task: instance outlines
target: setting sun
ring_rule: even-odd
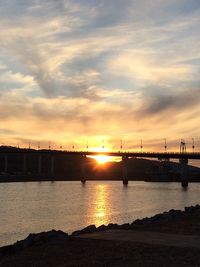
[[[93,157],[97,162],[99,164],[104,164],[109,161],[110,161],[110,157],[108,156],[102,155],[98,155]]]

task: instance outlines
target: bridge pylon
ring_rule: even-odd
[[[85,160],[86,156],[84,155],[82,155],[81,168],[81,183],[84,184],[86,183],[86,176],[85,178],[86,173],[85,170],[86,164]]]
[[[183,156],[182,158],[181,156],[179,160],[180,166],[180,173],[181,183],[182,187],[188,187],[188,158],[186,158]],[[180,145],[180,154],[184,154],[183,155],[186,153],[186,144],[184,140],[181,140]]]
[[[26,175],[27,173],[27,157],[25,153],[23,156],[23,174]]]
[[[7,173],[8,171],[8,156],[6,153],[4,156],[4,173]]]
[[[38,156],[38,175],[39,177],[42,173],[42,156],[40,153]]]
[[[128,185],[128,156],[122,156],[122,169],[123,183],[124,185]]]
[[[53,153],[51,156],[50,163],[50,171],[51,179],[55,178],[54,177],[54,162],[55,164],[54,160],[55,161]]]
[[[179,160],[180,164],[180,173],[181,183],[182,187],[188,187],[188,159],[184,158],[182,158]]]

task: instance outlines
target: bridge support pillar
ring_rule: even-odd
[[[180,160],[179,158],[180,166],[180,173],[181,183],[182,187],[188,187],[188,159],[186,158],[181,158]]]
[[[39,155],[38,160],[38,175],[41,175],[42,171],[42,157],[43,156]]]
[[[127,156],[123,156],[122,159],[122,168],[123,182],[124,185],[128,185],[128,158]]]
[[[84,184],[86,183],[86,179],[85,175],[86,175],[85,171],[85,167],[86,163],[85,160],[86,156],[84,155],[82,156],[81,169],[81,183]]]
[[[5,155],[4,158],[4,172],[7,173],[8,171],[8,155]]]
[[[55,177],[54,176],[54,155],[51,155],[51,158],[50,169],[51,167],[50,172],[51,178]]]
[[[27,157],[24,153],[23,158],[23,174],[26,174],[27,170]]]

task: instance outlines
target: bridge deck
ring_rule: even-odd
[[[21,150],[11,151],[0,151],[0,154],[37,154],[64,155],[70,155],[89,156],[93,156],[102,155],[114,157],[132,157],[147,158],[168,159],[200,159],[200,153],[189,153],[169,152],[138,152],[126,151],[120,152],[122,151],[114,152],[106,152],[86,151],[69,151],[49,150],[35,150],[29,149],[31,150],[25,149],[19,149]]]

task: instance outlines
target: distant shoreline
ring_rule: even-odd
[[[3,183],[13,183],[38,182],[79,182],[83,181],[79,178],[75,179],[54,179],[50,178],[30,179],[24,178],[26,179],[21,179],[21,175],[19,180],[18,177],[11,177],[3,178],[3,180],[0,176],[0,184]],[[164,179],[166,180],[152,179],[128,179],[129,182],[135,182],[160,183],[181,183],[180,179],[174,180]],[[123,180],[121,179],[109,179],[104,178],[100,179],[84,179],[85,183],[90,182],[97,182],[114,181],[123,182]],[[191,183],[199,183],[200,181],[200,176],[198,176],[198,179],[189,180],[188,182]]]

